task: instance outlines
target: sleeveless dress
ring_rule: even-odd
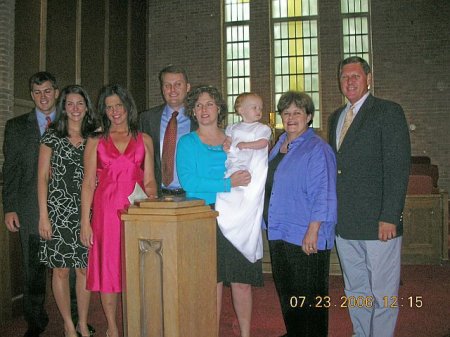
[[[97,186],[94,194],[91,223],[93,234],[93,244],[89,251],[86,288],[91,291],[97,291],[109,293],[122,292],[121,253],[121,228],[120,211],[129,206],[128,196],[133,192],[136,182],[143,188],[145,149],[141,132],[136,138],[132,136],[123,154],[119,152],[110,137],[106,138],[100,138],[97,149]]]
[[[226,135],[231,137],[232,142],[230,150],[227,155],[226,166],[227,170],[225,176],[228,177],[238,170],[248,170],[251,175],[251,182],[248,186],[233,187],[229,193],[217,193],[215,208],[219,213],[217,220],[223,234],[252,264],[263,257],[263,246],[261,229],[264,200],[264,192],[268,163],[268,147],[253,150],[249,149],[239,150],[236,145],[241,142],[248,142],[263,139],[270,140],[271,130],[268,126],[258,122],[247,123],[241,122],[236,124],[228,126],[226,130]]]
[[[80,221],[81,187],[83,176],[83,155],[85,146],[84,142],[77,147],[73,145],[66,137],[62,138],[56,136],[53,130],[49,129],[44,134],[40,142],[52,149],[51,164],[51,175],[48,186],[47,206],[52,229],[52,240],[41,240],[39,253],[40,261],[50,268],[86,268],[87,264],[87,248],[83,246],[80,240]]]

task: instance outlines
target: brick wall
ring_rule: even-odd
[[[3,144],[4,128],[6,121],[13,116],[14,92],[14,28],[14,0],[3,0],[0,4],[0,143]],[[0,163],[3,163],[3,152],[0,155]]]
[[[408,122],[412,126],[411,137],[413,154],[430,156],[433,163],[439,165],[440,175],[439,186],[450,191],[450,142],[448,130],[450,126],[450,19],[450,0],[399,0],[395,1],[373,0],[371,10],[374,86],[374,95],[399,102],[405,110]],[[192,84],[214,84],[224,91],[221,1],[200,0],[194,1],[171,0],[167,1],[148,1],[148,19],[145,28],[141,15],[134,25],[135,15],[132,22],[133,46],[140,44],[140,48],[131,48],[134,59],[125,60],[117,54],[123,44],[114,45],[116,32],[111,37],[111,55],[116,53],[117,57],[110,56],[110,78],[123,76],[127,67],[131,67],[130,83],[140,107],[149,107],[162,102],[157,76],[160,69],[170,63],[186,66]],[[342,54],[339,0],[319,0],[320,68],[322,126],[318,133],[326,139],[328,117],[342,102],[336,78],[336,68]],[[1,1],[0,10],[0,55],[0,84],[1,106],[0,129],[8,117],[12,115],[11,106],[5,103],[11,95],[12,84],[16,81],[16,99],[29,100],[25,82],[38,63],[24,49],[16,66],[16,78],[7,77],[12,68],[11,53],[13,49],[12,32],[10,28],[14,26],[14,0]],[[274,103],[271,94],[271,44],[267,37],[270,26],[269,18],[270,0],[252,1],[251,16],[260,23],[251,31],[251,58],[257,61],[252,63],[252,89],[262,95],[267,112],[271,111]],[[86,58],[86,66],[82,66],[82,82],[94,90],[102,84],[95,71],[103,69],[102,58],[91,59]],[[36,50],[34,34],[40,30],[27,28],[16,32],[16,50],[21,47]],[[102,23],[98,25],[98,37],[94,31],[89,31],[90,39],[85,39],[83,45],[89,43],[89,54],[94,55],[103,55]],[[36,2],[18,2],[16,6],[27,13],[26,22],[37,22],[39,6]],[[65,22],[65,15],[52,15],[54,22]],[[141,6],[133,0],[134,12]],[[95,2],[82,2],[87,6],[93,6]],[[146,47],[142,49],[142,43],[148,36]],[[117,11],[111,7],[111,16]],[[49,59],[47,65],[56,63]]]
[[[446,0],[401,0],[395,1],[373,0],[371,9],[374,83],[374,95],[399,102],[404,108],[408,121],[415,130],[411,131],[412,151],[414,155],[429,155],[433,163],[439,165],[440,175],[439,186],[450,191],[450,142],[448,130],[450,126],[450,34],[450,19],[450,2]],[[158,70],[167,63],[179,63],[187,68],[193,84],[205,83],[224,86],[221,81],[222,37],[219,1],[167,1],[163,2],[150,2],[149,33],[149,107],[161,102],[157,78]],[[332,0],[319,0],[320,66],[322,126],[318,133],[326,139],[328,117],[343,101],[339,91],[336,75],[337,65],[342,56],[340,10],[340,1]],[[270,43],[266,40],[269,27],[269,1],[254,1],[251,8],[251,17],[261,23],[251,31],[251,58],[258,61],[252,63],[252,90],[262,94],[267,113],[272,109],[270,66]]]
[[[221,12],[220,1],[201,0],[195,1],[181,1],[150,1],[148,26],[149,32],[148,58],[149,92],[148,103],[149,107],[162,103],[158,79],[159,70],[169,64],[175,64],[186,68],[191,85],[208,84],[222,88],[221,63],[222,48],[221,43],[222,39],[220,26],[221,18]]]
[[[412,154],[417,155],[426,155],[430,157],[433,164],[439,165],[439,186],[449,191],[450,187],[450,45],[450,22],[448,18],[450,14],[450,2],[445,0],[430,1],[422,0],[415,0],[409,1],[372,1],[372,17],[375,95],[396,101],[402,105],[405,111],[411,129]]]

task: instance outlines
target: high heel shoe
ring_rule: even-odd
[[[88,335],[82,335],[81,331],[78,324],[77,323],[76,329],[78,336],[79,337],[93,337],[95,333],[96,332],[94,328],[88,324],[87,325],[89,333]]]

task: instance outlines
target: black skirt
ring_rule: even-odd
[[[230,283],[238,283],[249,284],[253,286],[260,287],[264,286],[262,271],[262,261],[261,259],[253,263],[246,259],[243,254],[236,249],[229,240],[225,238],[220,229],[217,225],[217,274],[218,282],[222,282],[226,286],[230,286]]]

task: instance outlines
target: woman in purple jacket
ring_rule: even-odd
[[[287,332],[284,336],[294,337],[305,336],[327,337],[328,325],[328,308],[330,301],[328,294],[328,282],[330,251],[334,244],[336,217],[336,163],[334,154],[330,146],[314,133],[310,126],[314,115],[314,105],[311,97],[304,93],[289,91],[280,97],[277,107],[285,130],[269,154],[269,166],[265,197],[265,221],[267,226],[273,276],[280,302]]]

